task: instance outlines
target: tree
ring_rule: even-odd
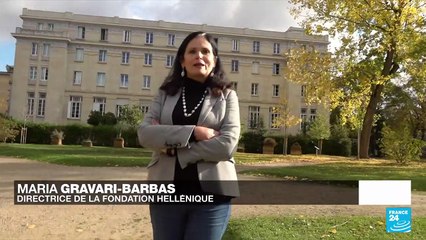
[[[19,134],[19,130],[17,130],[18,126],[18,124],[11,119],[8,118],[2,115],[0,115],[0,141],[5,142],[9,139],[13,141],[14,141],[15,137]]]
[[[359,100],[362,104],[356,103],[353,107],[343,108],[342,116],[362,116],[362,122],[360,136],[360,158],[368,158],[369,143],[376,112],[386,86],[397,77],[401,66],[405,66],[413,56],[409,51],[411,46],[424,36],[426,22],[424,18],[426,11],[423,0],[360,1],[344,0],[337,1],[333,0],[289,0],[295,6],[292,10],[292,14],[297,17],[306,13],[306,17],[302,21],[302,26],[307,29],[308,33],[317,34],[328,34],[339,39],[341,44],[333,54],[331,63],[326,73],[330,73],[330,80],[319,81],[319,84],[333,83],[328,86],[317,86],[328,91],[317,93],[325,95],[318,95],[319,100],[325,98],[331,102],[331,106],[341,105],[346,107],[351,105],[351,100]],[[312,88],[318,83],[314,76],[306,79]]]
[[[123,105],[120,109],[120,114],[117,120],[118,120],[117,126],[118,124],[119,137],[121,137],[121,131],[126,128],[129,128],[136,129],[143,119],[143,113],[139,107],[135,105],[131,106],[127,105]]]
[[[87,122],[88,124],[93,126],[97,126],[101,123],[103,115],[102,114],[100,111],[91,111],[87,120]]]
[[[272,125],[275,127],[279,127],[283,129],[284,130],[284,134],[283,153],[285,155],[287,155],[287,150],[288,140],[287,129],[292,126],[299,124],[301,121],[301,119],[291,114],[290,111],[287,100],[283,98],[280,103],[278,107],[274,107],[271,112],[278,114],[278,116],[277,117],[273,119],[273,121]]]
[[[101,120],[101,124],[106,125],[113,125],[117,124],[117,119],[113,112],[108,112],[104,114]]]
[[[323,153],[322,152],[323,139],[328,139],[330,136],[330,125],[328,120],[324,116],[320,115],[315,118],[315,119],[309,126],[309,128],[307,134],[308,135],[312,138],[318,140],[319,154]]]
[[[109,112],[103,114],[99,111],[91,111],[88,118],[87,123],[93,126],[97,126],[101,124],[104,125],[114,125],[117,123],[117,119],[113,113]]]
[[[420,140],[412,137],[411,133],[406,125],[400,126],[394,130],[386,126],[384,127],[383,132],[383,137],[381,142],[383,150],[388,158],[396,160],[397,163],[401,164],[405,164],[413,160],[418,160],[422,154],[422,147],[426,146],[426,142]]]

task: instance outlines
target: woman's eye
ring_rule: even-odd
[[[207,49],[203,49],[201,52],[203,53],[201,54],[208,54],[211,52]]]

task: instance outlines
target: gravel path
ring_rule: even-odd
[[[145,180],[147,176],[146,168],[106,167],[74,167],[57,165],[21,159],[7,158],[0,158],[0,239],[151,239],[151,230],[148,207],[147,205],[71,205],[64,206],[54,205],[13,205],[13,180]],[[384,216],[386,206],[320,205],[233,205],[232,218],[266,215],[301,215],[308,216],[365,215]],[[413,216],[426,216],[426,194],[412,194],[412,207]],[[238,171],[259,166],[237,166]],[[258,177],[246,176],[240,176],[240,179],[252,179]],[[284,163],[280,166],[294,165],[294,163]]]

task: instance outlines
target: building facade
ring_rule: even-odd
[[[3,114],[7,115],[9,111],[10,98],[10,94],[12,82],[13,71],[13,67],[11,66],[6,65],[6,72],[0,71],[0,113]]]
[[[221,59],[227,74],[239,96],[242,126],[246,129],[258,127],[261,121],[267,130],[280,132],[270,124],[276,115],[270,110],[284,98],[288,103],[292,114],[307,119],[314,118],[321,110],[316,106],[306,106],[303,101],[303,88],[299,85],[286,81],[284,53],[293,48],[308,47],[327,52],[328,36],[313,37],[305,35],[302,28],[290,28],[284,32],[266,31],[249,29],[178,23],[161,21],[151,21],[75,14],[70,12],[55,12],[24,9],[22,14],[23,24],[12,34],[16,39],[15,67],[9,112],[14,118],[61,124],[78,123],[85,123],[91,111],[111,112],[117,115],[123,105],[139,105],[142,111],[146,112],[163,81],[171,69],[177,49],[185,37],[192,31],[204,31],[213,35],[218,45]],[[300,126],[296,126],[288,131],[294,134],[300,130]]]

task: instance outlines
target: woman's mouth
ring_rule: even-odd
[[[206,65],[202,63],[197,63],[192,66],[199,67],[203,67]]]

